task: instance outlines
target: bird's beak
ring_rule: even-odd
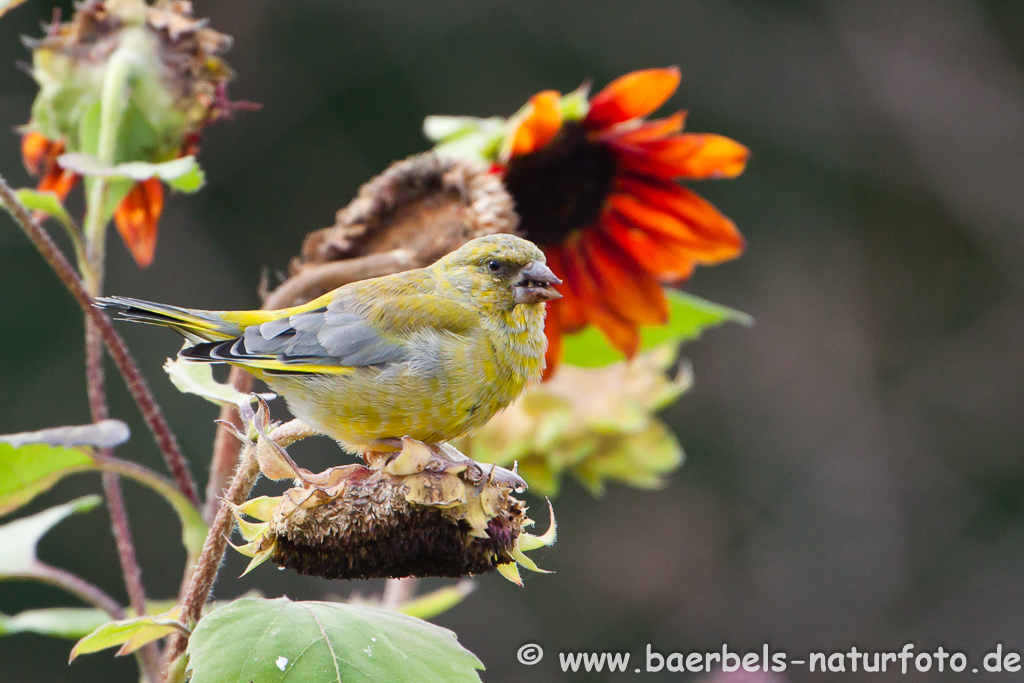
[[[532,303],[537,303],[559,299],[562,295],[555,290],[553,286],[562,282],[551,270],[548,266],[540,262],[532,261],[521,271],[518,279],[513,286],[515,304]]]

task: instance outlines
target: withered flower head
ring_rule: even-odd
[[[23,127],[23,157],[28,171],[43,174],[38,188],[55,192],[63,200],[78,178],[58,165],[57,159],[64,151],[97,155],[103,88],[113,82],[111,71],[126,68],[130,75],[124,80],[127,100],[118,133],[113,163],[140,162],[159,163],[195,153],[205,124],[229,113],[235,105],[228,101],[225,88],[233,73],[218,55],[230,48],[231,38],[206,26],[206,20],[193,19],[191,3],[179,0],[151,7],[141,0],[88,0],[78,5],[70,21],[52,24],[43,38],[25,41],[33,52],[31,74],[40,86],[29,123]],[[156,240],[157,224],[163,205],[163,189],[159,179],[151,178],[123,188],[114,217],[121,234],[137,262],[143,266],[151,263]]]
[[[337,213],[335,225],[309,234],[304,241],[300,255],[290,263],[290,275],[299,280],[303,273],[327,263],[370,256],[392,260],[391,272],[426,266],[474,238],[495,233],[516,233],[518,221],[511,198],[498,177],[491,173],[489,165],[477,161],[440,158],[432,153],[425,153],[394,163],[382,173],[362,186],[356,198]],[[309,300],[329,290],[322,287],[302,292],[302,300]],[[386,267],[375,269],[374,275],[382,274]]]
[[[522,531],[529,524],[525,504],[511,494],[525,489],[525,482],[511,470],[472,461],[450,445],[428,445],[406,438],[399,453],[367,453],[367,464],[336,467],[317,475],[299,472],[298,485],[277,498],[258,497],[236,508],[236,518],[247,543],[238,550],[254,558],[247,572],[267,559],[303,574],[342,579],[394,578],[413,576],[458,577],[495,570],[519,584],[518,563],[534,571],[541,571],[523,552],[553,543],[555,535],[554,518],[547,533],[538,537]],[[287,474],[290,466],[268,454],[265,444],[260,467],[274,476]],[[263,521],[260,525],[248,521],[244,516]]]
[[[669,343],[639,355],[630,362],[620,362],[592,369],[566,365],[548,381],[528,388],[520,398],[466,441],[466,448],[482,461],[504,464],[518,462],[520,472],[540,493],[554,495],[559,491],[563,474],[570,474],[598,495],[610,480],[641,488],[657,488],[664,484],[665,477],[683,463],[683,452],[671,430],[655,414],[689,388],[691,377],[688,367],[679,368],[673,378],[668,373],[675,361],[677,349]]]

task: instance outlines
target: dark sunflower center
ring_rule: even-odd
[[[516,210],[521,219],[520,228],[528,239],[538,244],[547,245],[562,242],[572,231],[595,222],[611,189],[617,168],[613,152],[605,146],[589,141],[581,123],[568,121],[546,146],[536,152],[513,158],[509,163],[505,179],[506,186],[515,201]]]

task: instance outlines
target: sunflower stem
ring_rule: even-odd
[[[111,56],[105,72],[101,98],[97,156],[103,163],[112,164],[115,157],[118,133],[127,104],[126,92],[137,58],[133,49],[122,46]],[[101,479],[119,561],[129,601],[138,617],[146,614],[146,595],[119,477],[114,472],[104,472]],[[109,182],[106,177],[90,178],[84,224],[85,258],[79,265],[86,293],[93,298],[102,293],[105,270],[105,252]],[[85,315],[85,344],[87,391],[92,419],[96,422],[109,418],[104,378],[102,337],[92,317]],[[141,649],[141,663],[146,677],[152,681],[158,680],[160,652],[155,643]],[[112,449],[102,449],[103,456],[112,457]]]
[[[256,455],[256,444],[252,441],[245,441],[231,483],[222,503],[218,509],[205,541],[198,563],[191,575],[191,579],[179,602],[182,606],[180,621],[185,626],[190,628],[199,620],[217,577],[233,526],[232,508],[245,502],[259,477],[260,470]],[[282,448],[314,434],[313,430],[299,420],[293,420],[279,426],[269,433],[268,437]],[[165,654],[163,678],[164,683],[170,683],[174,674],[174,662],[185,650],[187,638],[179,634],[171,639]]]

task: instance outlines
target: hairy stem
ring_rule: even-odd
[[[227,505],[221,505],[205,541],[203,549],[182,603],[181,621],[186,627],[198,620],[216,579],[233,526],[231,508]],[[255,455],[255,444],[247,443],[243,449],[233,479],[225,497],[226,502],[237,505],[245,501],[261,473]],[[168,665],[184,652],[187,641],[182,635],[175,635],[169,642],[165,658],[164,680],[168,680],[169,674]]]
[[[103,472],[101,480],[119,561],[129,600],[137,616],[146,615],[146,599],[141,567],[138,561],[119,478],[115,473]],[[108,165],[114,161],[118,131],[127,103],[126,92],[135,60],[134,52],[122,46],[111,57],[104,75],[97,157]],[[87,293],[93,297],[101,294],[105,275],[106,209],[109,181],[104,178],[93,178],[88,192],[86,217],[84,222],[85,258],[79,265]],[[91,316],[85,315],[86,374],[88,398],[93,421],[98,422],[109,417],[104,378],[102,338]],[[153,642],[140,650],[141,662],[146,678],[155,682],[159,673],[160,651]],[[105,456],[112,457],[112,449],[102,449]]]
[[[221,408],[214,444],[203,514],[206,523],[211,524],[222,506],[222,498],[225,494],[230,479],[238,463],[239,445],[237,438],[225,424],[230,424],[236,429],[241,429],[242,425],[237,409],[233,406],[226,405]],[[253,376],[237,367],[232,367],[228,383],[244,394],[252,390]]]
[[[96,327],[148,426],[152,432],[179,490],[194,504],[198,506],[199,498],[186,461],[159,407],[123,339],[114,328],[108,316],[100,310],[93,307],[93,301],[75,270],[47,233],[18,200],[6,180],[0,175],[0,205],[9,213],[54,271],[57,276]]]
[[[212,524],[196,567],[182,600],[181,623],[187,627],[198,621],[215,582],[233,527],[232,506],[240,505],[247,499],[260,474],[255,442],[247,441],[243,445],[234,476],[223,500],[229,505],[221,505]],[[276,428],[267,436],[281,447],[286,447],[297,441],[315,434],[313,430],[299,420],[293,420]],[[174,661],[184,652],[188,640],[179,634],[171,639],[165,657],[164,682],[169,682]]]

